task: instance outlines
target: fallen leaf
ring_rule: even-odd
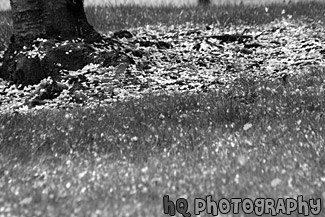
[[[31,203],[32,201],[32,197],[28,197],[20,201],[20,204],[23,205],[27,205]]]

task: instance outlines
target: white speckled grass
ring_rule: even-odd
[[[258,93],[255,101],[249,104],[230,98],[227,92],[212,93],[205,95],[186,95],[182,94],[155,96],[148,96],[139,100],[135,99],[127,102],[118,102],[110,106],[87,108],[76,108],[64,111],[42,111],[26,114],[19,113],[0,115],[0,169],[3,181],[0,187],[0,211],[9,215],[50,216],[89,216],[95,213],[99,216],[115,215],[160,216],[162,212],[162,197],[169,194],[171,201],[181,197],[192,201],[196,197],[211,195],[217,200],[223,198],[295,197],[302,194],[306,198],[324,198],[325,192],[323,165],[324,161],[325,92],[322,88],[323,82],[323,70],[314,70],[308,74],[294,78],[284,87],[281,83],[241,80],[230,90],[234,93]],[[189,206],[189,211],[193,213],[193,207]]]

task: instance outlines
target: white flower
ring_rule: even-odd
[[[244,125],[243,130],[245,131],[249,130],[252,126],[252,124],[248,123]]]

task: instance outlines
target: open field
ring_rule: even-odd
[[[54,99],[34,100],[49,89],[54,82],[49,78],[40,84],[26,87],[17,87],[4,81],[0,83],[0,216],[169,216],[163,214],[163,196],[168,194],[171,201],[185,197],[189,202],[188,211],[194,216],[193,199],[212,195],[213,200],[236,198],[268,198],[272,199],[287,198],[321,199],[314,211],[322,211],[319,216],[324,216],[325,200],[325,82],[325,31],[323,14],[325,3],[312,4],[272,5],[266,11],[264,7],[248,7],[226,6],[207,9],[190,7],[178,8],[161,7],[154,9],[124,6],[115,8],[87,7],[87,15],[96,28],[113,38],[115,29],[126,28],[133,37],[114,37],[114,44],[94,44],[95,52],[117,49],[134,61],[128,65],[104,66],[104,63],[95,63],[77,71],[70,71],[58,84],[66,88]],[[1,25],[1,39],[11,32],[10,25]],[[243,216],[258,216],[253,214],[244,214],[221,214],[222,217]],[[2,13],[3,20],[10,24],[9,13]],[[281,213],[275,216],[304,216],[295,212],[287,215]],[[305,214],[314,216],[311,208]],[[212,216],[202,212],[200,216]]]

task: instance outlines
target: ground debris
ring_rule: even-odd
[[[35,103],[35,108],[44,103],[55,108],[70,106],[89,105],[97,103],[100,98],[101,103],[111,103],[118,100],[139,97],[148,93],[171,92],[193,92],[197,93],[224,88],[242,75],[273,80],[281,79],[287,83],[283,78],[305,72],[305,68],[317,66],[321,67],[325,66],[324,60],[325,40],[322,36],[323,26],[319,23],[310,23],[299,20],[293,20],[289,18],[258,26],[230,26],[222,29],[202,28],[192,28],[185,25],[178,28],[163,26],[150,26],[115,32],[103,37],[102,42],[97,42],[83,48],[79,41],[75,41],[79,46],[79,51],[87,53],[88,57],[71,65],[66,64],[67,59],[53,68],[60,75],[52,78],[58,83],[66,86],[54,97],[36,99],[44,102]],[[0,87],[1,112],[22,108],[27,102],[31,102],[35,89],[39,89],[39,84],[26,87],[21,87],[2,81]],[[40,45],[50,43],[42,40],[38,44]],[[63,50],[72,54],[73,49]],[[34,45],[33,49],[37,50]]]

